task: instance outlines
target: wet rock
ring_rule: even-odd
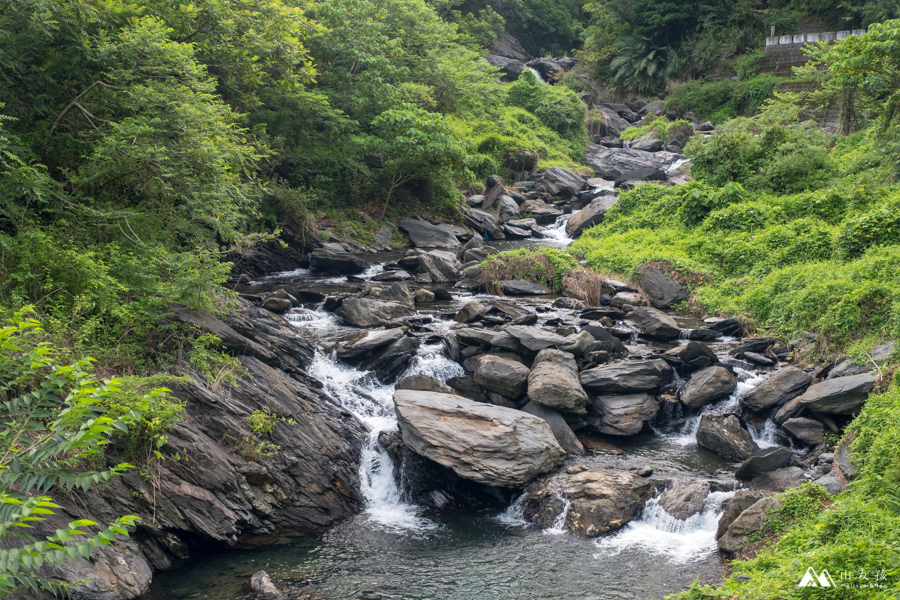
[[[504,295],[511,296],[523,296],[546,295],[552,292],[542,285],[537,283],[519,279],[514,280],[500,280],[499,285]]]
[[[553,409],[537,403],[533,400],[521,407],[521,411],[531,414],[544,420],[550,428],[559,444],[568,454],[584,454],[584,447],[578,440],[571,428],[561,414]]]
[[[618,200],[618,196],[608,195],[604,195],[594,199],[585,207],[570,217],[566,224],[566,231],[569,236],[577,238],[587,229],[602,222],[605,215],[615,204]]]
[[[769,377],[753,390],[740,398],[741,404],[754,411],[763,411],[781,406],[800,395],[805,391],[812,381],[812,377],[797,367],[786,367],[779,370]]]
[[[740,466],[735,473],[735,477],[739,479],[748,480],[753,478],[762,473],[770,472],[788,466],[793,458],[793,454],[789,449],[782,447],[771,447],[762,449],[755,452],[746,459]]]
[[[801,405],[816,412],[828,414],[853,414],[865,401],[877,380],[877,375],[871,374],[858,375],[827,380],[820,383],[811,385],[799,399]]]
[[[552,167],[545,170],[542,175],[541,186],[552,196],[570,197],[581,191],[585,188],[585,182],[582,177],[566,169],[559,167]]]
[[[552,306],[556,308],[562,308],[574,310],[584,310],[588,307],[584,302],[576,298],[563,296],[558,298],[553,302]]]
[[[399,229],[408,235],[412,244],[416,247],[425,248],[457,248],[460,244],[459,240],[454,234],[447,230],[423,220],[415,219],[404,219],[397,224]]]
[[[801,441],[811,446],[816,446],[824,443],[824,427],[822,423],[813,419],[805,418],[793,418],[784,422],[782,426],[788,432]]]
[[[403,337],[390,345],[381,349],[371,356],[359,363],[358,367],[362,370],[371,371],[375,378],[383,384],[388,384],[396,380],[413,362],[417,356],[420,340],[412,337]]]
[[[507,238],[503,232],[497,217],[490,213],[485,211],[472,208],[474,209],[462,209],[465,216],[466,224],[474,230],[495,240],[501,240]]]
[[[376,300],[368,298],[352,297],[345,299],[334,312],[338,316],[351,325],[365,328],[382,326],[404,316],[414,315],[415,309],[410,304]]]
[[[615,294],[612,298],[610,304],[615,307],[620,308],[626,305],[634,307],[646,305],[647,303],[643,295],[635,292],[621,292]]]
[[[405,377],[397,381],[396,388],[397,389],[435,392],[439,393],[450,394],[454,393],[450,386],[432,377],[420,374]]]
[[[524,63],[529,61],[531,57],[523,48],[518,40],[514,37],[504,33],[498,36],[495,42],[490,48],[490,52],[496,55],[518,60]]]
[[[486,307],[478,301],[473,300],[469,302],[460,309],[454,317],[454,321],[462,323],[469,323],[483,317],[486,313]]]
[[[399,390],[394,393],[395,408],[404,444],[416,453],[453,470],[460,477],[493,486],[506,487],[522,487],[538,476],[557,467],[565,455],[545,420],[523,412],[476,402],[459,396],[415,391]]]
[[[560,64],[546,58],[536,58],[527,62],[526,65],[536,70],[546,82],[555,83],[559,81],[564,74],[564,70]]]
[[[514,325],[506,328],[506,333],[516,340],[524,352],[531,354],[536,354],[545,348],[558,347],[567,345],[572,341],[567,338],[532,326]]]
[[[662,386],[672,375],[672,368],[664,361],[660,359],[645,361],[633,361],[621,362],[582,371],[580,375],[580,381],[583,387],[588,393],[597,395],[620,394],[626,394],[656,390]]]
[[[646,297],[654,308],[661,309],[668,309],[681,302],[686,300],[687,296],[679,283],[669,278],[662,269],[649,269],[638,275],[637,282]]]
[[[335,349],[339,359],[350,362],[366,357],[376,350],[393,343],[405,336],[403,329],[398,328],[379,331],[371,331],[353,335],[337,341]]]
[[[697,409],[730,395],[737,388],[737,378],[729,369],[719,366],[711,366],[696,372],[679,392],[680,401],[690,408]]]
[[[665,170],[683,157],[678,154],[667,152],[649,152],[620,148],[609,148],[594,144],[588,144],[584,156],[584,163],[591,167],[597,176],[608,180],[623,181],[630,179],[646,179],[650,177],[660,177],[665,180]],[[641,177],[634,177],[638,173]]]
[[[559,347],[561,351],[572,353],[577,358],[583,357],[589,347],[596,342],[595,338],[588,332],[583,330],[576,334],[567,336],[571,343]]]
[[[521,207],[522,212],[529,213],[531,217],[540,225],[551,225],[555,223],[558,218],[563,214],[562,210],[548,204],[538,199],[528,199]]]
[[[452,393],[480,402],[489,402],[485,391],[476,384],[474,378],[470,375],[453,376],[447,380],[446,384],[453,390]]]
[[[678,338],[681,331],[676,322],[668,315],[659,310],[648,307],[637,307],[628,315],[628,319],[631,321],[647,335],[656,338],[665,340]]]
[[[723,536],[731,524],[748,508],[763,498],[774,496],[773,492],[750,490],[737,490],[732,498],[723,502],[723,513],[718,522],[717,530],[715,536],[717,540]]]
[[[472,346],[480,346],[512,351],[518,351],[520,346],[518,340],[509,334],[509,328],[505,331],[495,331],[483,329],[478,329],[468,328],[456,330],[456,335],[460,342]]]
[[[659,498],[659,505],[669,514],[677,519],[684,520],[701,512],[711,488],[707,481],[701,481],[680,479],[674,481]]]
[[[603,120],[604,128],[603,135],[611,137],[619,138],[624,131],[631,127],[631,123],[623,118],[615,111],[607,107],[599,106],[595,107],[600,111],[603,116]],[[586,159],[585,163],[593,166]],[[602,178],[605,175],[598,173]]]
[[[402,283],[394,283],[389,286],[374,284],[368,284],[360,296],[362,298],[370,299],[389,302],[395,302],[408,305],[412,307],[414,303],[414,299],[408,287]]]
[[[750,362],[756,365],[767,367],[773,366],[778,362],[771,358],[758,354],[754,352],[744,352],[744,358]]]
[[[594,397],[591,402],[589,414],[587,421],[592,427],[601,433],[612,435],[634,435],[641,431],[645,423],[653,420],[659,411],[660,405],[656,399],[645,393],[636,394],[601,396]]]
[[[341,247],[334,244],[327,244],[326,246],[313,250],[310,256],[310,265],[313,270],[350,275],[361,273],[367,269],[369,264],[363,260],[349,253]]]
[[[409,273],[402,269],[395,269],[391,270],[387,270],[372,277],[372,281],[387,282],[404,281],[408,281],[414,278]]]
[[[484,286],[484,271],[482,267],[476,265],[466,268],[461,271],[459,279],[454,286],[457,288],[474,291],[481,290]]]
[[[686,344],[672,349],[666,352],[666,356],[673,357],[679,359],[683,365],[682,372],[690,372],[707,367],[718,362],[718,358],[714,352],[706,345],[695,341],[691,341]]]
[[[719,550],[734,555],[740,554],[749,543],[749,535],[761,528],[766,518],[771,511],[779,509],[783,504],[778,498],[765,497],[758,500],[739,515],[728,527],[717,543]]]
[[[578,380],[577,367],[574,357],[569,353],[548,348],[540,351],[534,360],[531,372],[528,376],[528,395],[531,400],[547,407],[567,412],[583,413],[588,399]]]
[[[489,53],[484,57],[487,62],[493,66],[500,68],[503,75],[503,80],[508,81],[516,81],[521,74],[528,68],[522,61],[491,53]]]
[[[851,459],[850,445],[854,437],[852,433],[842,438],[835,450],[834,461],[837,467],[843,475],[845,479],[849,480],[854,478],[857,475],[858,467]]]
[[[753,489],[781,492],[804,483],[806,480],[803,476],[803,470],[798,467],[793,467],[789,466],[775,470],[776,471],[762,473],[751,480],[750,484]]]
[[[435,293],[426,289],[422,288],[417,290],[414,297],[415,303],[427,303],[435,301]]]
[[[615,356],[627,356],[628,350],[620,339],[608,331],[605,327],[594,325],[588,325],[581,328],[593,336],[596,341],[588,348],[586,352],[606,351]]]
[[[461,264],[454,253],[447,251],[434,250],[419,255],[419,274],[426,273],[431,276],[431,281],[435,283],[455,282],[459,279],[460,275]]]
[[[734,415],[719,415],[705,412],[701,417],[697,435],[698,444],[716,452],[725,458],[731,460],[743,460],[759,449],[748,432]]]
[[[564,528],[568,531],[590,537],[594,537],[623,526],[640,515],[644,505],[653,493],[653,485],[651,481],[628,472],[611,470],[593,470],[574,474],[562,473],[546,480],[540,480],[528,486],[522,512],[527,519],[541,527],[550,527],[565,508],[565,501],[569,502],[564,519]]]
[[[272,582],[268,574],[264,571],[257,571],[250,579],[250,585],[251,589],[257,597],[266,600],[275,600],[282,598],[282,594],[275,586]]]
[[[662,140],[651,138],[646,138],[648,139],[636,140],[630,144],[630,148],[634,150],[649,152],[657,152],[664,149],[664,144]]]
[[[804,409],[803,405],[800,404],[800,396],[799,396],[783,404],[772,416],[772,419],[775,424],[781,426],[789,419],[798,417],[803,413]]]
[[[484,389],[495,392],[509,399],[516,399],[522,396],[526,390],[530,370],[520,363],[515,361],[493,356],[486,356],[483,360],[479,361],[474,373],[475,382]]]
[[[291,309],[293,305],[291,301],[287,299],[268,296],[263,302],[262,307],[265,309],[277,314],[281,314],[286,312]]]

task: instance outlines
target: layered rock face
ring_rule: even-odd
[[[77,596],[99,600],[134,599],[148,590],[153,571],[165,569],[196,554],[236,546],[248,538],[268,535],[281,530],[320,532],[361,510],[361,500],[356,483],[360,452],[367,435],[364,426],[323,391],[319,383],[298,371],[312,360],[314,349],[287,321],[267,311],[243,304],[227,322],[182,310],[175,319],[221,336],[229,352],[238,357],[248,376],[229,389],[210,389],[202,381],[169,386],[186,407],[186,418],[168,433],[168,443],[160,450],[167,459],[153,465],[146,479],[136,469],[69,499],[56,495],[63,509],[52,519],[37,525],[33,534],[43,536],[79,517],[106,524],[122,514],[138,515],[142,520],[131,537],[94,551],[89,561],[76,561],[46,570],[47,574],[69,582],[88,580],[76,588]],[[255,410],[264,410],[275,417],[275,428],[263,441],[279,448],[277,452],[260,451],[258,438],[251,430],[247,417]]]

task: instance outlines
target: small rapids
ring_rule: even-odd
[[[716,547],[715,533],[723,510],[722,503],[733,496],[735,492],[713,492],[708,495],[701,512],[684,520],[677,519],[665,511],[655,498],[648,501],[640,519],[629,523],[618,532],[603,538],[595,542],[600,551],[598,558],[602,556],[614,556],[626,551],[632,552],[638,549],[666,557],[673,563],[682,564],[699,559],[715,551]]]
[[[544,240],[554,245],[567,246],[575,240],[567,234],[566,226],[572,215],[568,214],[559,216],[554,224],[543,230]]]

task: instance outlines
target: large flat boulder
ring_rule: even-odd
[[[349,324],[359,327],[375,327],[382,326],[401,317],[414,314],[415,310],[411,304],[391,301],[384,301],[367,298],[354,297],[344,299],[340,306],[335,310],[335,314],[340,317]]]
[[[335,273],[351,275],[361,273],[369,267],[368,263],[343,249],[333,244],[329,244],[324,247],[313,250],[310,255],[310,265],[314,270]]]
[[[707,412],[702,415],[697,433],[697,441],[699,445],[714,451],[729,460],[744,460],[759,449],[749,433],[734,415],[720,415]]]
[[[572,354],[558,350],[548,349],[540,350],[532,365],[532,370],[528,377],[528,395],[531,400],[546,407],[566,412],[583,413],[588,398],[578,379],[577,365]]]
[[[459,341],[470,346],[480,346],[516,352],[519,348],[519,344],[518,340],[509,334],[508,331],[496,331],[484,329],[468,328],[456,330],[456,336]]]
[[[455,248],[459,247],[460,243],[457,237],[450,231],[442,227],[433,225],[426,221],[415,219],[403,219],[398,224],[398,228],[409,236],[411,243],[417,247],[444,248]]]
[[[524,63],[529,61],[532,57],[525,51],[518,40],[514,37],[504,33],[498,36],[494,43],[490,46],[489,52],[492,54],[517,60]]]
[[[664,171],[683,157],[678,154],[667,152],[649,152],[620,148],[609,148],[595,144],[588,144],[584,156],[584,163],[593,169],[597,177],[609,180],[620,181],[638,178],[632,176],[638,173],[663,173],[663,179],[665,178]],[[639,177],[643,179],[647,177]]]
[[[710,366],[693,374],[687,384],[683,386],[679,392],[679,397],[682,403],[691,408],[697,409],[728,396],[737,388],[737,378],[729,369],[721,366]]]
[[[523,61],[495,54],[489,53],[485,57],[486,61],[493,66],[500,68],[503,75],[503,79],[507,81],[515,81],[527,67]]]
[[[782,425],[783,428],[804,443],[814,446],[824,443],[824,425],[820,422],[816,420],[807,418],[795,418],[786,420]]]
[[[575,474],[561,473],[551,478],[537,481],[527,487],[522,513],[530,521],[541,527],[551,526],[565,509],[564,528],[568,531],[590,537],[594,537],[618,528],[639,517],[647,500],[652,496],[654,487],[652,481],[629,472],[610,470],[594,470]]]
[[[739,479],[748,480],[753,478],[763,473],[775,471],[789,465],[793,457],[793,452],[786,448],[777,446],[759,450],[750,455],[740,466],[735,473],[735,477]]]
[[[815,412],[830,414],[852,414],[863,404],[877,381],[877,374],[862,374],[852,376],[830,379],[809,387],[803,395],[799,397],[799,404]]]
[[[618,394],[626,394],[656,390],[664,384],[672,374],[673,370],[662,358],[646,361],[625,361],[582,371],[580,375],[580,381],[584,389],[591,394],[601,395]]]
[[[544,330],[536,327],[521,325],[514,325],[506,328],[505,331],[512,337],[518,341],[522,350],[527,353],[532,354],[536,354],[546,348],[565,346],[571,343],[571,339]]]
[[[364,358],[373,352],[400,339],[405,335],[403,330],[399,328],[385,330],[364,332],[343,338],[336,343],[335,349],[338,359],[349,361]]]
[[[429,392],[397,390],[394,395],[395,408],[404,444],[414,452],[452,470],[460,477],[490,486],[520,488],[526,485],[538,476],[555,469],[566,456],[547,423],[542,419],[524,412],[477,402],[459,396]]]
[[[657,309],[644,306],[635,308],[627,317],[631,321],[647,335],[651,337],[664,340],[675,339],[679,337],[681,331],[674,319],[665,313]]]
[[[590,412],[587,422],[595,429],[604,434],[625,436],[639,433],[646,422],[652,421],[656,416],[660,407],[659,402],[653,397],[645,393],[598,396],[592,399]]]
[[[602,222],[605,215],[618,201],[618,196],[608,195],[604,195],[593,199],[588,205],[570,217],[566,225],[566,232],[572,237],[578,237],[587,229]]]
[[[545,190],[553,196],[560,196],[569,197],[573,196],[584,189],[586,185],[584,178],[566,169],[559,167],[552,167],[545,170],[542,176],[541,185]]]
[[[779,407],[800,395],[808,388],[812,381],[812,377],[797,367],[785,367],[770,376],[757,387],[747,394],[740,398],[741,404],[754,411],[763,411]]]
[[[546,295],[552,293],[549,289],[538,283],[520,279],[512,280],[500,280],[499,285],[504,295],[511,296],[525,296]]]

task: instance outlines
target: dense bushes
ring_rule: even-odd
[[[564,251],[550,248],[542,248],[537,250],[521,249],[487,258],[482,264],[484,271],[484,283],[488,293],[501,293],[499,286],[499,281],[514,279],[523,279],[540,283],[549,289],[557,293],[561,293],[565,276],[578,266],[573,257]]]
[[[764,102],[771,94],[778,79],[772,76],[765,75],[738,82],[726,79],[708,82],[698,80],[688,82],[675,86],[667,96],[667,108],[691,112],[699,118],[712,121],[718,124],[740,116],[751,116],[756,114]]]
[[[539,82],[530,70],[525,70],[508,91],[508,100],[511,105],[520,107],[534,114],[545,125],[582,150],[587,138],[585,120],[587,116],[587,107],[572,90],[564,87],[546,85]]]

